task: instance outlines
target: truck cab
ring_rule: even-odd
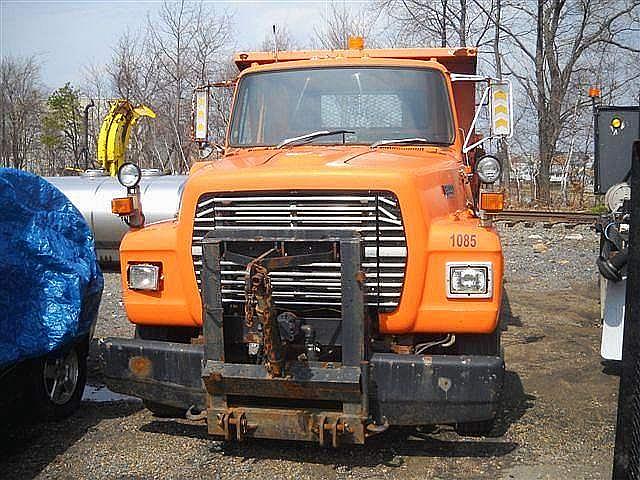
[[[491,185],[500,177],[500,163],[480,150],[483,140],[474,135],[476,81],[487,82],[483,95],[492,109],[493,135],[507,135],[510,101],[506,84],[475,75],[476,49],[365,49],[357,46],[343,51],[243,52],[234,57],[240,72],[233,85],[234,99],[225,145],[214,145],[207,132],[210,85],[197,89],[194,96],[194,138],[205,159],[194,164],[183,189],[177,219],[148,225],[137,220],[120,245],[124,305],[130,321],[136,325],[136,339],[106,339],[102,346],[107,386],[116,391],[139,396],[156,413],[202,412],[211,434],[239,440],[247,437],[296,439],[324,444],[359,443],[393,425],[455,424],[461,433],[487,432],[496,414],[504,373],[499,327],[503,268],[502,248],[489,214],[502,209],[502,194]],[[120,215],[141,218],[145,207],[136,200],[135,165],[121,167],[132,210],[118,210]]]

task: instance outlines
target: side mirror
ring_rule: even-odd
[[[194,90],[192,102],[192,140],[197,144],[200,158],[208,158],[215,150],[219,155],[224,153],[224,147],[211,142],[209,128],[209,114],[211,93],[211,89],[220,87],[229,88],[235,87],[236,80],[222,82],[209,84],[197,87]]]
[[[209,103],[210,91],[208,86],[195,88],[193,96],[193,139],[201,148],[201,146],[209,143],[208,121],[209,109]]]
[[[491,136],[496,137],[505,137],[509,138],[513,135],[512,104],[511,84],[508,82],[490,82],[490,88],[491,126]]]
[[[509,138],[513,135],[512,96],[511,82],[504,80],[499,80],[489,77],[484,77],[473,75],[461,75],[451,74],[452,81],[463,81],[486,82],[486,87],[484,88],[480,102],[465,138],[462,150],[466,154],[483,143],[493,138]],[[490,110],[489,114],[490,118],[490,131],[488,136],[482,137],[478,140],[471,140],[474,135],[474,130],[479,119],[481,110],[488,104]]]

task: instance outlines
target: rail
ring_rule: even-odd
[[[592,224],[596,222],[600,216],[597,214],[586,212],[554,211],[530,210],[507,210],[493,215],[494,220],[500,222],[519,223],[523,222],[530,223],[561,224],[569,224],[573,225],[588,224]]]

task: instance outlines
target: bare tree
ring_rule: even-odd
[[[265,36],[260,46],[260,51],[274,51],[276,47],[280,51],[295,50],[300,48],[300,46],[292,36],[290,31],[287,25],[273,25],[275,32],[270,28],[269,31]]]
[[[156,19],[149,17],[147,26],[148,36],[148,46],[144,53],[155,58],[158,63],[158,75],[160,79],[154,98],[155,105],[166,121],[163,131],[166,149],[171,157],[177,155],[176,162],[183,165],[182,171],[188,169],[191,146],[189,142],[191,111],[191,92],[194,87],[217,76],[221,66],[220,58],[226,57],[225,49],[231,37],[231,15],[227,13],[217,14],[212,6],[201,3],[189,3],[183,0],[175,3],[164,2]]]
[[[120,38],[113,49],[113,55],[107,67],[107,72],[111,81],[113,93],[119,97],[135,102],[145,102],[152,98],[160,84],[159,63],[156,57],[150,55],[149,41],[146,37],[126,31]]]
[[[162,108],[169,123],[167,131],[171,151],[178,153],[185,168],[188,168],[185,152],[188,148],[184,113],[185,100],[189,97],[187,75],[196,67],[193,57],[189,55],[189,46],[193,44],[196,34],[195,28],[196,20],[196,13],[191,5],[184,0],[174,3],[164,2],[160,10],[157,22],[148,17],[148,28],[150,43],[150,53],[158,60],[159,71],[164,81],[157,93],[163,97]]]
[[[218,14],[209,8],[205,8],[204,4],[200,2],[196,15],[196,32],[193,45],[190,46],[194,54],[194,69],[192,77],[200,85],[217,80],[226,67],[227,59],[227,49],[232,38],[233,15],[226,10]]]
[[[540,166],[540,173],[538,177],[537,200],[547,205],[551,202],[550,168],[557,151],[558,142],[566,122],[572,113],[572,103],[567,101],[567,95],[573,76],[584,68],[588,54],[603,45],[610,45],[612,55],[614,50],[624,49],[635,52],[640,51],[624,42],[635,33],[640,9],[640,0],[630,0],[603,2],[596,0],[538,0],[513,3],[508,7],[517,14],[517,21],[510,23],[502,22],[499,27],[513,46],[516,54],[506,61],[511,74],[518,80],[536,112],[537,130],[537,143]]]
[[[478,46],[489,44],[491,40],[490,35],[493,24],[489,17],[493,13],[495,0],[484,2],[485,6],[481,9],[477,4],[478,0],[380,0],[377,5],[394,21],[392,23],[400,34],[401,42],[406,45],[436,45],[442,47],[465,46]]]
[[[323,49],[348,49],[348,40],[350,36],[362,36],[365,40],[368,47],[376,47],[379,39],[375,29],[380,13],[362,8],[357,8],[353,5],[348,5],[344,2],[340,2],[332,1],[327,4],[326,12],[321,15],[321,26],[314,27],[313,43]]]
[[[2,57],[0,69],[0,81],[2,117],[2,132],[1,153],[2,167],[24,168],[29,157],[37,147],[43,98],[40,81],[40,65],[35,57],[22,58]]]

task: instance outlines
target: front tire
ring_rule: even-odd
[[[30,392],[31,402],[34,408],[36,415],[42,418],[56,420],[66,418],[75,412],[80,404],[86,383],[87,369],[87,349],[80,345],[76,345],[72,348],[34,361],[31,369],[32,375]]]

